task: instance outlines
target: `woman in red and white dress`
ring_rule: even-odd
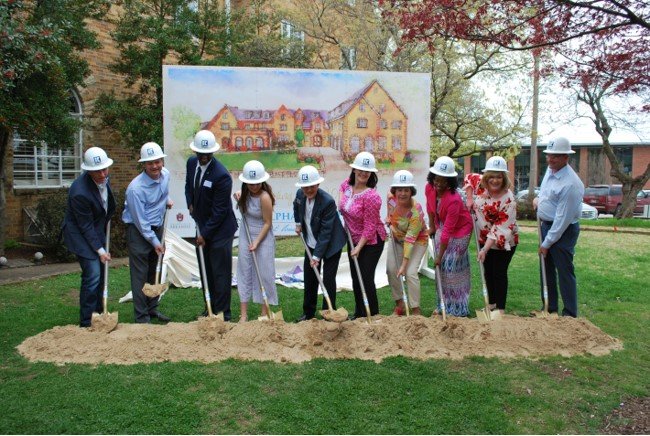
[[[468,207],[476,215],[480,249],[478,256],[478,261],[484,264],[485,277],[491,309],[505,310],[508,287],[508,268],[516,249],[519,239],[519,232],[516,220],[516,201],[510,188],[511,183],[507,175],[508,171],[506,160],[499,156],[492,156],[487,162],[481,178],[476,174],[468,174],[465,178],[465,184],[464,188],[468,194]]]

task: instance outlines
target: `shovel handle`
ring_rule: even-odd
[[[155,284],[160,284],[162,267],[163,259],[165,254],[159,254],[157,263],[156,267],[156,271]],[[165,247],[166,225],[168,213],[168,209],[165,209],[162,226],[163,230],[162,231],[162,235],[161,242],[164,248]]]
[[[268,313],[269,319],[274,319],[274,315],[271,311],[264,285],[263,285],[261,276],[256,255],[255,251],[251,251],[254,266],[260,287],[262,296],[264,301],[264,304],[266,308]],[[251,243],[250,231],[244,214],[242,212],[242,219],[249,244]]]
[[[201,281],[203,288],[204,296],[206,303],[209,318],[213,316],[211,305],[211,299],[209,289],[208,280],[206,272],[203,247],[204,246],[200,245],[198,246],[199,258],[199,263],[201,271]],[[200,237],[201,236],[198,224],[197,222],[196,227],[197,236]]]
[[[368,301],[366,292],[359,266],[358,259],[354,256],[350,256],[354,263],[362,294],[362,297],[366,312],[368,324],[372,323],[371,322],[371,314]],[[356,248],[353,242],[352,236],[346,223],[343,217],[341,216],[343,220],[345,230],[347,235],[351,250],[353,250]]]
[[[436,285],[438,292],[440,300],[443,319],[443,321],[446,321],[446,307],[441,282],[441,271],[440,266],[436,264],[435,267],[435,277]],[[434,263],[437,256],[436,253],[435,242],[430,237],[428,240],[428,246],[431,251],[431,254],[434,259]]]
[[[540,266],[542,278],[543,297],[544,303],[544,313],[548,314],[549,301],[548,294],[547,276],[546,272],[545,259],[543,255],[539,253]],[[540,248],[543,241],[541,233],[541,221],[538,215],[537,217],[538,237]]]
[[[488,319],[491,320],[491,313],[489,307],[489,299],[485,277],[485,272],[483,262],[478,261],[482,286],[482,290],[484,302],[484,311]],[[472,208],[471,212],[473,220],[473,224],[474,236],[477,253],[478,256],[480,250],[480,246],[478,232],[479,234],[478,223],[478,218],[474,210]]]
[[[108,282],[109,260],[105,260],[103,268],[104,268],[104,283],[102,297],[103,310],[103,314],[108,314]],[[107,223],[106,238],[106,252],[110,253],[109,248],[110,250],[110,236],[111,222],[109,219]]]
[[[405,287],[405,280],[404,276],[400,275],[399,278],[401,286],[402,295],[402,299],[405,305],[406,316],[410,316],[409,303],[407,293]],[[399,265],[397,257],[396,239],[395,238],[390,225],[388,225],[388,229],[391,241],[391,243],[395,264],[396,271],[399,270]]]
[[[306,251],[311,266],[319,282],[322,292],[327,304],[329,310],[333,312],[333,308],[330,297],[326,288],[323,282],[322,277],[320,273],[317,268],[313,265],[311,265],[312,259],[312,254],[306,242],[301,231],[300,236]]]

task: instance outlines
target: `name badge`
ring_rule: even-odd
[[[205,180],[203,186],[207,188],[211,188],[212,186],[212,182],[209,180]]]

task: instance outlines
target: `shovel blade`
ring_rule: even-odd
[[[145,283],[142,289],[142,291],[147,297],[152,298],[158,297],[168,289],[168,283],[160,284],[153,284]]]
[[[498,310],[490,311],[486,311],[486,309],[476,310],[477,319],[481,323],[488,323],[492,321],[498,321],[502,319],[502,315]]]
[[[266,315],[260,316],[258,317],[258,321],[270,321],[274,322],[277,321],[284,322],[282,311],[281,310],[277,312],[271,312],[271,317],[270,317]]]
[[[91,322],[91,326],[90,330],[100,332],[109,333],[116,329],[118,324],[118,312],[110,313],[106,312],[101,314],[97,313],[92,314]]]
[[[556,313],[551,313],[541,310],[535,310],[530,312],[531,316],[535,317],[536,318],[541,318],[556,319],[560,316]]]
[[[346,309],[342,308],[338,308],[338,309],[330,311],[331,310],[322,310],[320,313],[323,318],[328,321],[336,322],[340,323],[347,320],[349,315]]]

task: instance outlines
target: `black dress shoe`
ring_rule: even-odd
[[[197,320],[201,318],[202,317],[207,317],[208,315],[208,311],[206,310],[208,309],[204,310],[201,314],[197,316]]]
[[[164,323],[167,323],[171,321],[171,318],[165,315],[158,311],[154,311],[156,312],[150,313],[150,317],[152,318],[156,318],[160,321]]]
[[[310,317],[304,314],[302,316],[298,318],[295,322],[297,323],[310,320],[310,319],[315,318],[312,316]]]

